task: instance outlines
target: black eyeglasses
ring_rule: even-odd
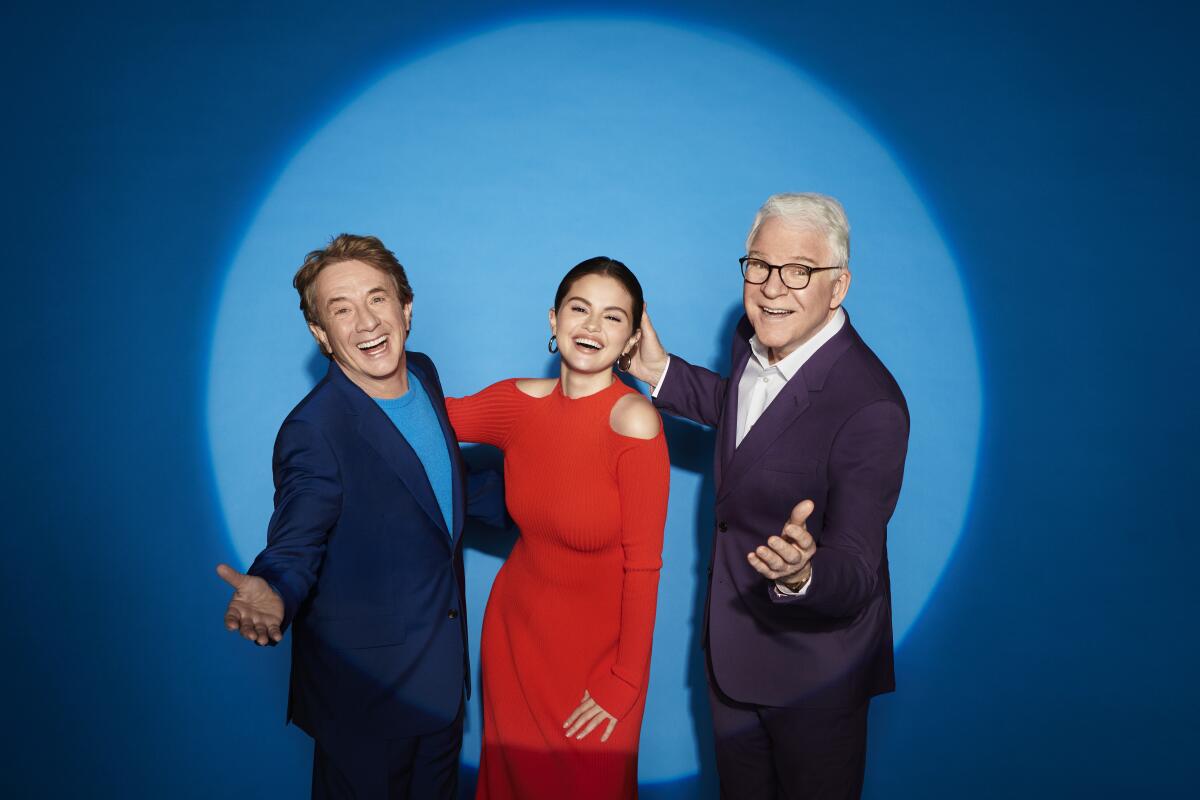
[[[738,259],[743,277],[746,282],[753,284],[765,284],[769,279],[771,270],[778,270],[781,280],[785,286],[791,289],[803,289],[807,287],[813,272],[819,271],[840,269],[842,267],[832,267],[822,268],[799,264],[772,265],[760,259],[744,256]]]

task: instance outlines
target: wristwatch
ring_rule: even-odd
[[[811,579],[812,575],[812,569],[809,565],[807,575],[797,583],[783,582],[783,585],[791,592],[796,593],[803,589]]]

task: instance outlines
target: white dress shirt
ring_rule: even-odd
[[[738,385],[738,414],[736,434],[736,447],[740,445],[746,435],[789,381],[818,349],[826,343],[844,326],[845,314],[839,307],[831,319],[808,340],[786,357],[774,364],[770,364],[768,349],[761,344],[755,334],[749,341],[751,355]]]
[[[738,412],[735,446],[739,446],[747,434],[792,377],[796,374],[812,355],[842,329],[846,318],[844,311],[839,307],[830,320],[807,341],[786,357],[774,364],[770,363],[768,349],[761,344],[755,334],[749,341],[751,355],[738,385]],[[813,581],[812,576],[800,591],[793,592],[777,581],[775,589],[782,595],[802,596],[806,594]],[[657,397],[660,388],[666,379],[670,364],[669,358],[657,385],[652,389],[652,396]]]

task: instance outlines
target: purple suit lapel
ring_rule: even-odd
[[[751,354],[745,328],[739,327],[739,335],[746,337],[735,351],[735,367],[727,388],[721,440],[721,455],[717,468],[717,502],[723,500],[762,458],[768,448],[783,431],[801,417],[811,404],[810,393],[822,390],[830,369],[857,338],[847,315],[844,326],[833,338],[817,350],[774,399],[744,438],[740,447],[736,446],[738,388]]]
[[[734,366],[726,389],[724,410],[722,414],[723,423],[720,428],[720,437],[718,455],[714,476],[719,498],[724,495],[724,488],[736,450],[737,406],[737,387],[746,368],[750,355],[748,347],[744,346],[739,356],[735,351]]]

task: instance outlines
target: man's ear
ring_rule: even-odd
[[[412,318],[412,303],[411,299],[408,303],[404,304],[402,312],[403,314],[405,325],[406,335],[411,332]]]
[[[830,305],[831,310],[838,308],[844,301],[850,285],[852,276],[847,267],[843,268],[835,280],[833,294],[831,298]]]
[[[310,332],[316,341],[323,354],[332,355],[332,349],[329,344],[328,338],[326,332],[316,323],[309,322],[308,325]]]

